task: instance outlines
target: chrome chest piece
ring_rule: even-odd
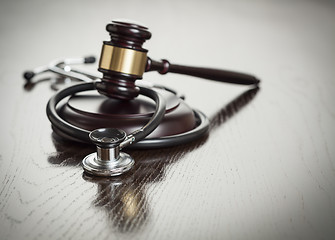
[[[112,128],[103,128],[92,131],[89,135],[89,137],[93,143],[97,146],[97,152],[90,154],[84,158],[82,163],[84,170],[88,173],[93,175],[104,176],[115,176],[120,175],[129,170],[134,165],[134,161],[132,157],[124,152],[120,152],[120,144],[125,140],[127,135],[123,130]]]

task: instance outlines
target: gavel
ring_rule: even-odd
[[[101,81],[96,82],[95,86],[98,92],[109,97],[124,100],[130,100],[136,98],[139,94],[139,88],[135,85],[135,81],[142,78],[144,72],[156,71],[161,74],[165,74],[169,72],[193,76],[216,81],[236,84],[249,85],[256,85],[261,81],[254,76],[247,74],[238,72],[200,67],[194,67],[172,64],[168,60],[164,59],[159,62],[154,60],[147,56],[148,50],[142,47],[143,43],[151,38],[151,34],[146,27],[132,23],[117,21],[113,21],[105,27],[110,34],[111,40],[103,42],[98,71],[103,74]]]

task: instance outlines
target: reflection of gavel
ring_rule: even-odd
[[[223,70],[204,68],[192,67],[170,64],[166,59],[161,62],[151,60],[147,55],[148,50],[142,48],[142,44],[152,36],[146,27],[135,24],[117,21],[114,21],[107,25],[106,29],[110,34],[112,40],[103,43],[99,66],[99,71],[103,73],[102,82],[97,82],[96,87],[99,92],[109,97],[127,100],[137,97],[139,93],[139,88],[135,86],[135,81],[142,78],[143,72],[153,71],[157,71],[162,74],[169,72],[194,76],[217,81],[224,82],[247,85],[258,84],[259,80],[253,76],[247,74]]]

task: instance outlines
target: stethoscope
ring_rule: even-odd
[[[151,37],[151,33],[145,27],[125,22],[114,21],[106,27],[111,36],[111,41],[104,42],[98,69],[103,75],[93,74],[80,69],[72,68],[73,64],[87,64],[96,62],[94,57],[63,59],[53,61],[49,64],[24,73],[25,80],[30,81],[34,76],[49,71],[65,77],[85,82],[62,89],[52,96],[47,104],[46,112],[54,130],[59,134],[71,140],[87,143],[94,143],[97,149],[95,153],[90,154],[83,159],[82,165],[86,173],[98,176],[116,176],[128,171],[134,164],[134,159],[128,154],[120,151],[126,147],[141,148],[139,149],[169,147],[187,143],[196,140],[207,133],[209,126],[209,120],[201,111],[193,109],[196,125],[193,129],[179,134],[154,138],[145,138],[157,128],[164,118],[166,109],[166,102],[163,96],[155,89],[160,88],[170,92],[177,96],[177,92],[171,89],[157,85],[148,86],[134,81],[142,78],[142,74],[146,71],[157,71],[162,74],[172,72],[201,77],[217,81],[234,83],[247,85],[258,84],[259,80],[250,75],[228,71],[172,65],[166,59],[159,63],[146,56],[147,50],[142,48],[142,43]],[[101,128],[90,131],[74,125],[63,119],[57,112],[57,106],[63,99],[85,91],[95,90],[104,95],[123,100],[129,100],[141,95],[152,99],[155,103],[155,110],[150,119],[144,126],[128,134],[123,130],[115,128]]]

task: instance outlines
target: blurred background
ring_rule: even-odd
[[[329,72],[321,81],[332,81],[333,72],[326,71],[334,68],[334,45],[324,44],[334,37],[334,1],[321,0],[323,1],[302,0],[286,1],[264,0],[249,1],[245,0],[232,1],[220,0],[197,1],[186,0],[182,1],[172,0],[168,1],[154,0],[90,1],[83,0],[73,1],[38,1],[2,0],[0,10],[1,57],[0,62],[1,80],[16,72],[19,76],[24,70],[48,63],[52,59],[62,57],[74,57],[93,54],[99,57],[103,40],[109,40],[105,25],[113,19],[130,19],[147,26],[152,33],[152,38],[143,45],[149,52],[149,56],[154,59],[166,58],[173,63],[236,70],[254,74],[265,81],[261,84],[265,87],[278,87],[277,84],[285,84],[288,88],[291,81],[300,81],[302,85],[308,85],[309,80],[314,80],[322,73]],[[201,94],[212,92],[207,96],[214,98],[224,94],[237,94],[230,85],[227,92],[221,92],[217,84],[187,77],[180,78],[169,74],[163,77],[151,73],[144,76],[146,81],[154,80],[186,91],[190,84],[204,90]],[[195,94],[188,96],[200,107],[208,105]],[[214,103],[213,110],[218,108]],[[96,65],[90,68],[96,70]]]

